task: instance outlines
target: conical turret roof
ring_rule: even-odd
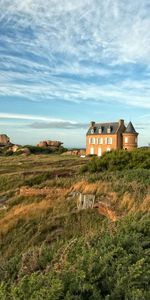
[[[137,133],[131,121],[130,121],[125,131],[125,133]]]

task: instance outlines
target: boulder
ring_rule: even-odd
[[[19,146],[18,145],[13,145],[10,149],[14,154],[19,148]]]
[[[39,142],[39,144],[37,144],[37,147],[47,147],[47,145],[46,141],[43,141]]]
[[[10,138],[5,134],[1,134],[0,137],[0,145],[5,145],[3,146],[8,145],[10,144]]]
[[[22,153],[26,155],[32,154],[31,153],[30,149],[26,147],[27,148],[22,148]]]
[[[56,150],[60,147],[63,143],[59,141],[55,141],[47,140],[45,141],[40,141],[37,145],[37,147],[47,147],[52,149],[53,151],[53,149]]]
[[[63,143],[59,141],[52,141],[48,140],[46,141],[47,145],[47,146],[60,147]]]
[[[20,148],[15,152],[19,154],[30,155],[31,153],[30,149],[26,147],[25,148],[21,147],[23,148]]]

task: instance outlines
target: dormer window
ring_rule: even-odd
[[[92,127],[91,132],[91,134],[94,134],[94,129]]]
[[[103,130],[102,125],[99,129],[99,133],[101,134]]]
[[[112,128],[111,127],[110,125],[107,129],[107,133],[111,133]]]

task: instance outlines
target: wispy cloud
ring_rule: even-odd
[[[55,118],[51,118],[43,116],[32,115],[20,114],[4,113],[0,113],[0,118],[3,119],[13,119],[28,120],[33,120],[54,122],[64,122],[62,121],[66,122],[66,120],[59,119]],[[73,121],[72,123],[74,123]]]
[[[121,103],[134,106],[141,107],[150,108],[150,77],[149,73],[150,63],[150,19],[149,14],[150,4],[148,0],[124,1],[126,0],[83,0],[79,3],[73,0],[44,0],[27,0],[21,1],[1,0],[0,23],[0,95],[25,97],[33,101],[44,101],[42,99],[71,101],[76,103],[94,101],[101,101]],[[138,71],[135,66],[139,66]],[[139,72],[139,76],[135,75]]]
[[[86,129],[88,126],[88,124],[81,123],[65,122],[66,121],[62,122],[56,121],[58,122],[51,121],[53,122],[36,122],[29,125],[29,127],[37,129],[44,129],[48,128],[53,129]]]
[[[0,113],[0,119],[9,120],[13,119],[14,120],[22,120],[27,121],[31,120],[34,121],[34,120],[38,121],[31,124],[27,125],[29,124],[24,123],[24,126],[27,126],[31,128],[40,129],[50,128],[55,129],[70,129],[87,128],[88,124],[68,120],[64,120],[60,119],[47,117],[41,116],[30,115],[20,114],[2,113]],[[6,125],[6,123],[0,122],[0,125]],[[17,124],[20,126],[20,123]],[[10,123],[11,125],[13,124],[11,123]]]

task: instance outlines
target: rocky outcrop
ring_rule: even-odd
[[[42,141],[38,143],[37,146],[38,147],[47,147],[48,146],[46,141]]]
[[[12,145],[6,152],[6,153],[13,152],[11,153],[16,153],[17,155],[21,155],[22,154],[27,155],[31,154],[31,152],[29,148],[28,147],[24,147],[17,145]]]
[[[46,140],[44,141],[40,141],[37,145],[37,147],[44,148],[51,150],[53,152],[57,151],[63,143],[59,141],[56,141]]]
[[[5,134],[1,134],[0,137],[0,146],[5,146],[11,144],[10,142],[10,138]]]
[[[22,148],[19,150],[20,154],[29,155],[31,154],[31,152],[29,148],[27,147],[23,148]]]
[[[52,147],[59,148],[63,143],[59,141],[55,141],[47,140],[45,141],[40,141],[37,145],[37,147]]]
[[[13,145],[10,149],[13,153],[17,152],[18,149],[19,151],[19,145]]]

